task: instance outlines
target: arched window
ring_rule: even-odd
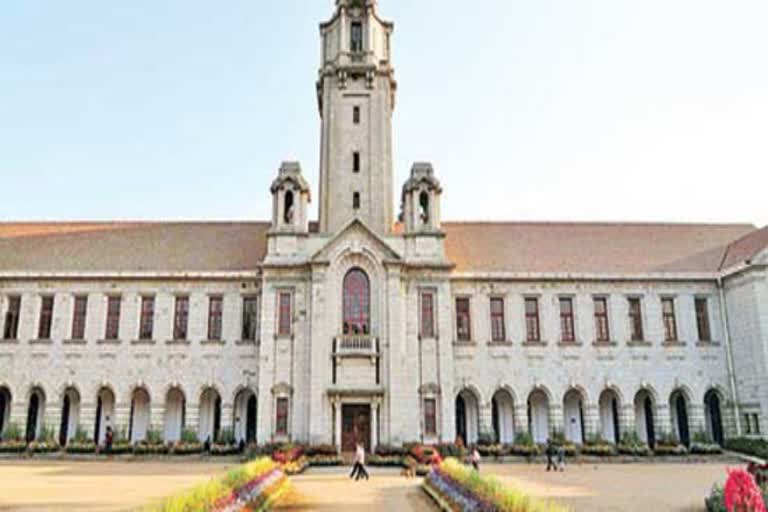
[[[430,219],[429,212],[430,207],[429,204],[429,196],[426,191],[422,191],[419,197],[420,215],[420,221],[424,224],[428,224]]]
[[[293,224],[294,208],[294,196],[293,192],[289,190],[285,193],[284,216],[284,222],[287,224]]]
[[[343,287],[343,328],[344,334],[370,334],[370,284],[367,276],[361,269],[353,269],[345,276]]]

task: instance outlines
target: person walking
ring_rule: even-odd
[[[356,461],[355,466],[357,468],[357,472],[355,478],[355,482],[361,478],[369,479],[369,475],[365,467],[365,450],[362,444],[358,442],[356,449],[356,455],[355,457]]]
[[[558,447],[557,452],[557,469],[563,473],[565,469],[565,449],[564,444],[561,443]]]
[[[547,442],[546,452],[547,461],[547,466],[546,471],[557,470],[553,459],[555,455],[555,448],[550,438]]]
[[[475,471],[479,472],[480,470],[479,465],[481,458],[481,457],[477,448],[477,446],[474,446],[470,458],[471,463]]]
[[[112,448],[114,436],[111,426],[107,426],[105,437],[105,452],[107,456],[111,456],[112,452]]]

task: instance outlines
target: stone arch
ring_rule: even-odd
[[[94,442],[99,445],[104,443],[106,437],[107,429],[115,429],[114,416],[116,400],[117,395],[114,390],[113,386],[107,383],[102,383],[100,387],[96,390],[96,406],[94,430]],[[127,438],[127,432],[121,433]]]
[[[130,442],[135,443],[145,440],[150,426],[151,402],[152,398],[147,388],[144,384],[133,386],[130,396],[129,431],[128,435]]]
[[[346,273],[342,281],[342,330],[344,335],[369,335],[371,328],[371,279],[366,271],[358,267],[352,267]]]
[[[61,401],[61,413],[59,429],[59,444],[65,447],[72,438],[76,435],[79,424],[81,405],[81,395],[77,387],[72,384],[68,384],[60,393]]]
[[[501,387],[496,390],[491,399],[492,411],[492,424],[496,442],[507,444],[514,442],[515,430],[515,396],[513,391],[507,387]]]
[[[600,426],[600,435],[602,439],[612,443],[618,444],[621,439],[621,410],[623,402],[621,393],[615,386],[607,386],[599,395],[598,403]]]
[[[691,439],[690,434],[690,428],[691,406],[690,393],[684,386],[677,386],[670,394],[669,401],[671,426],[674,437],[682,444],[687,447],[690,446]]]
[[[164,397],[165,402],[164,413],[164,435],[163,437],[166,442],[176,442],[181,440],[186,423],[186,406],[187,400],[186,395],[183,389],[179,384],[166,386]]]
[[[9,386],[0,382],[0,440],[2,440],[4,431],[10,423],[11,408],[13,396]]]
[[[222,395],[216,386],[211,385],[204,386],[199,396],[199,415],[198,436],[201,442],[208,441],[212,443],[216,442],[221,432],[222,408]]]
[[[464,444],[468,445],[476,443],[479,437],[479,424],[480,406],[482,398],[478,391],[474,386],[469,385],[464,387],[456,393],[455,404],[455,416],[457,437],[461,438]]]
[[[572,386],[567,390],[563,396],[564,433],[565,439],[577,445],[585,443],[585,410],[587,398],[586,391],[581,386]]]
[[[635,418],[635,427],[639,438],[650,446],[654,446],[657,438],[656,428],[657,404],[657,396],[654,390],[649,386],[642,386],[636,393],[634,398]]]
[[[38,439],[44,426],[46,402],[46,394],[41,384],[33,384],[29,389],[27,393],[28,406],[27,407],[27,418],[25,439],[30,442]]]
[[[234,394],[233,421],[235,438],[237,442],[254,443],[257,441],[258,396],[255,390],[248,386],[238,386]]]
[[[551,425],[551,412],[552,396],[550,391],[544,386],[535,386],[528,394],[527,402],[528,416],[529,432],[535,443],[546,443],[550,437]]]
[[[705,393],[703,399],[704,404],[705,426],[708,437],[714,442],[722,446],[724,444],[723,407],[726,396],[720,388],[716,386],[711,386]]]
[[[340,253],[333,259],[332,268],[333,279],[329,281],[329,288],[337,299],[328,304],[332,307],[334,325],[339,331],[343,330],[344,313],[343,309],[344,297],[344,280],[351,271],[357,269],[361,270],[368,277],[369,301],[370,333],[374,335],[380,331],[381,321],[383,284],[385,278],[383,272],[383,263],[368,247],[362,246],[356,250],[348,248]]]

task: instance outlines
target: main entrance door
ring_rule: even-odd
[[[370,452],[371,444],[371,412],[370,405],[366,404],[364,405],[342,405],[342,451],[346,452],[350,452],[354,451],[358,442],[362,443],[368,453]]]

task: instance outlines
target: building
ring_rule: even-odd
[[[79,427],[101,442],[108,424],[138,442],[152,429],[171,442],[192,428],[202,441],[230,428],[238,439],[261,442],[289,440],[351,448],[357,439],[371,445],[495,438],[506,443],[524,431],[541,443],[557,430],[578,444],[598,434],[611,442],[632,431],[648,442],[672,434],[687,443],[700,431],[721,442],[725,435],[761,435],[768,403],[768,230],[748,225],[469,223],[441,221],[442,187],[431,164],[416,163],[402,189],[400,219],[395,221],[391,121],[397,90],[389,47],[394,25],[378,17],[375,0],[337,0],[333,18],[321,25],[322,58],[316,92],[322,125],[318,223],[307,218],[312,192],[297,162],[283,162],[271,187],[273,205],[271,222],[211,223],[0,223],[0,428],[15,422],[33,440],[48,426],[66,443]]]

